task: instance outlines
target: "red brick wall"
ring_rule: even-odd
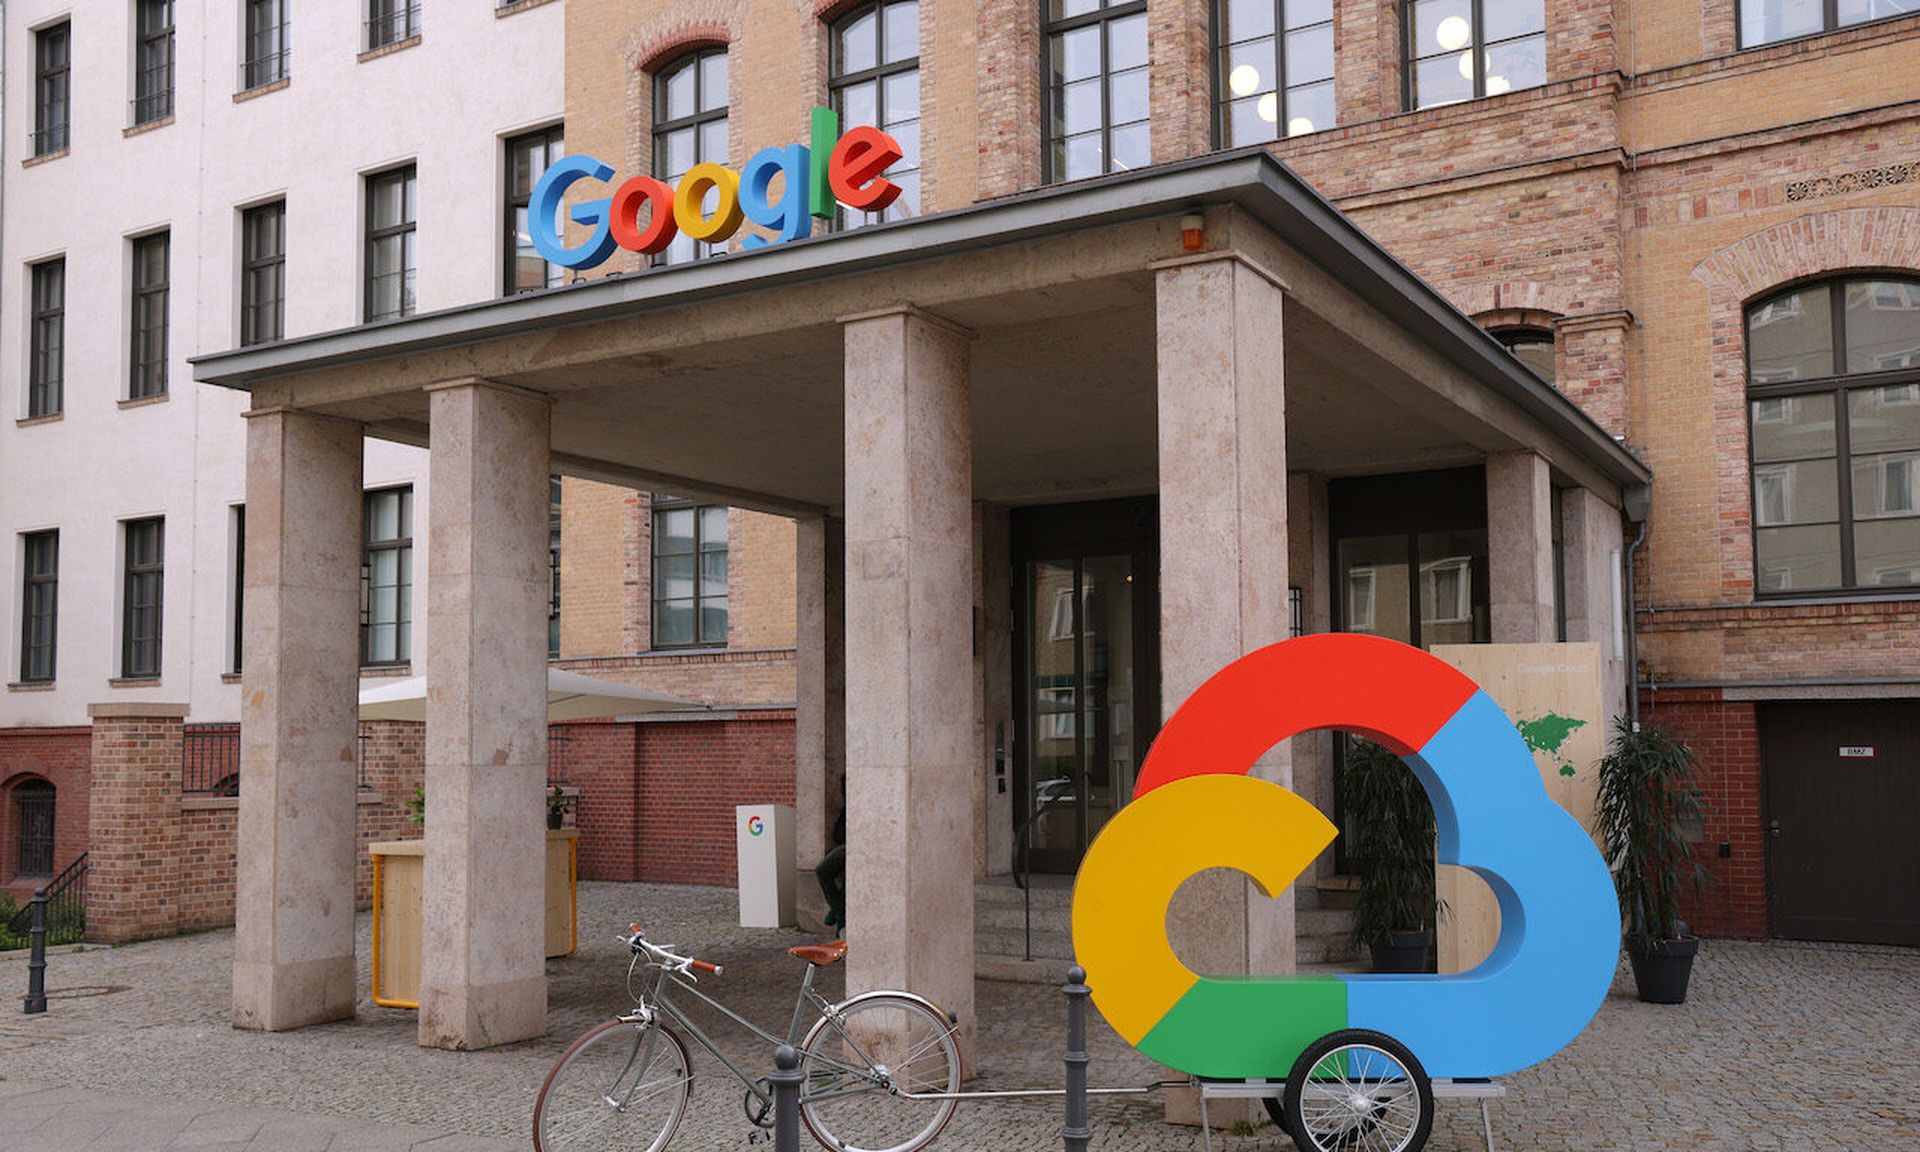
[[[96,715],[92,727],[87,938],[110,943],[168,935],[178,930],[178,889],[183,832],[180,809],[182,726],[178,716]]]
[[[17,813],[9,797],[12,787],[36,778],[48,781],[56,788],[54,866],[56,873],[87,849],[88,833],[91,744],[90,727],[10,729],[0,733],[0,889],[20,903],[29,898],[38,882],[33,878],[17,879],[18,847]]]
[[[180,815],[181,830],[177,887],[177,919],[173,930],[186,931],[226,926],[234,923],[237,822],[237,807],[224,805],[219,808],[181,810]]]
[[[744,714],[733,720],[647,723],[639,726],[638,847],[639,879],[656,882],[731,885],[737,882],[733,817],[735,805],[758,803],[793,804],[795,752],[792,710]]]
[[[1766,845],[1761,809],[1762,781],[1755,704],[1724,701],[1718,689],[1666,689],[1643,693],[1643,720],[1661,725],[1694,750],[1702,772],[1701,785],[1707,810],[1701,855],[1714,879],[1697,900],[1690,903],[1688,919],[1700,935],[1757,938],[1767,934]],[[1717,853],[1720,843],[1731,844],[1731,855],[1723,860]]]

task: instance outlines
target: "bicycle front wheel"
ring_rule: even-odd
[[[558,1059],[540,1090],[534,1112],[534,1146],[540,1152],[660,1152],[666,1147],[685,1111],[690,1092],[690,1061],[683,1041],[657,1021],[640,1023],[614,1019],[583,1034]]]
[[[881,993],[846,1000],[812,1028],[804,1043],[799,1070],[803,1076],[800,1117],[816,1140],[834,1152],[913,1152],[931,1143],[953,1114],[956,1101],[949,1095],[960,1088],[960,1062],[948,1019],[911,997]]]

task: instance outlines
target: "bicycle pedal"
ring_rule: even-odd
[[[757,1145],[763,1143],[770,1143],[772,1138],[772,1134],[758,1129],[749,1132],[747,1140],[750,1145]]]

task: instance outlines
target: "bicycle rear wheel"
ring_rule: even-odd
[[[817,1141],[835,1152],[913,1152],[930,1144],[951,1117],[956,1103],[953,1098],[913,1099],[913,1095],[953,1093],[960,1087],[960,1064],[949,1021],[916,998],[882,993],[856,997],[836,1006],[833,1014],[815,1025],[804,1042],[799,1070],[804,1076],[800,1106],[801,1118]]]
[[[583,1034],[559,1057],[542,1086],[534,1110],[534,1146],[540,1152],[661,1152],[666,1147],[685,1111],[690,1092],[691,1066],[684,1042],[657,1021],[640,1023],[614,1019]]]

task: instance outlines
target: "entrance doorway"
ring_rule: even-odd
[[[1920,701],[1770,703],[1760,706],[1757,716],[1765,789],[1772,925],[1774,935],[1800,939],[1920,946],[1920,887],[1912,879],[1920,873]]]
[[[1157,553],[1157,505],[1152,498],[1017,509],[1012,516],[1015,605],[1015,868],[1032,873],[1072,873],[1100,827],[1131,797],[1137,769],[1159,724]]]

